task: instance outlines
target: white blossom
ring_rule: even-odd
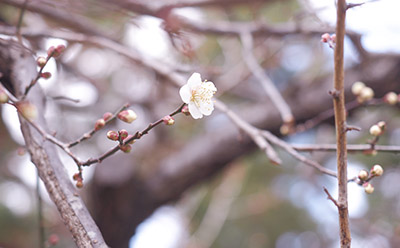
[[[183,101],[188,104],[189,111],[191,115],[194,119],[198,119],[203,117],[203,114],[207,116],[211,114],[214,109],[214,104],[212,100],[213,96],[217,90],[215,86],[212,82],[208,81],[202,81],[199,73],[193,73],[185,85],[181,87],[179,93]]]

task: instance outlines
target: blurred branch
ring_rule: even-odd
[[[12,0],[0,0],[0,3],[6,4],[18,8],[41,14],[47,17],[52,19],[60,24],[65,27],[71,28],[78,31],[92,35],[103,36],[107,37],[108,35],[106,34],[95,25],[94,25],[92,21],[83,16],[64,11],[62,8],[54,8],[46,4],[43,4],[38,1]]]
[[[232,166],[225,174],[222,181],[214,191],[206,212],[196,231],[195,231],[190,239],[190,243],[196,246],[200,243],[200,247],[205,248],[211,247],[219,235],[222,228],[230,212],[231,207],[233,203],[240,194],[245,176],[245,169],[242,165]]]
[[[240,40],[241,38],[243,48],[242,51],[242,55],[248,67],[253,74],[258,80],[261,84],[264,90],[280,113],[284,123],[294,123],[294,118],[290,108],[282,96],[279,91],[271,80],[266,74],[262,68],[258,63],[253,53],[253,40],[251,34],[245,32],[240,35]]]

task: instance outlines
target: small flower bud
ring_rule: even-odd
[[[360,95],[360,96],[363,101],[363,102],[371,100],[374,96],[374,91],[369,87],[365,87],[361,90]]]
[[[113,114],[109,112],[107,112],[103,114],[103,118],[106,122],[107,121],[112,118]]]
[[[164,124],[169,125],[173,125],[175,122],[176,121],[172,118],[174,117],[172,117],[168,115],[168,116],[163,117],[163,120]]]
[[[354,83],[353,84],[351,90],[353,94],[357,96],[361,94],[362,89],[366,87],[364,83],[359,81]]]
[[[37,60],[37,65],[41,68],[45,66],[47,62],[46,59],[47,58],[42,57],[38,57]]]
[[[32,121],[37,118],[38,112],[36,106],[30,103],[25,101],[26,102],[21,102],[17,103],[17,109],[23,117],[31,121]]]
[[[95,131],[97,131],[104,127],[105,125],[105,120],[103,119],[98,119],[95,123],[95,128],[94,126]]]
[[[83,181],[82,180],[78,180],[76,183],[76,187],[78,188],[82,188],[83,186]]]
[[[367,183],[369,182],[363,184],[364,189],[367,194],[372,194],[374,192],[374,188],[371,183]]]
[[[54,56],[55,51],[55,47],[53,46],[52,46],[48,48],[47,53],[48,56]]]
[[[82,180],[82,179],[79,173],[75,173],[72,178],[73,178],[74,181]]]
[[[336,43],[336,34],[332,34],[331,39],[333,43]]]
[[[367,180],[369,175],[367,170],[360,170],[359,175],[358,173],[358,178],[362,181],[363,181]]]
[[[1,87],[0,90],[0,103],[7,103],[9,99],[9,97],[5,91],[5,89],[4,91]]]
[[[384,121],[380,121],[376,124],[379,125],[377,126],[381,128],[382,132],[384,132],[386,128],[386,122]]]
[[[374,165],[371,169],[371,171],[370,171],[372,175],[377,176],[381,176],[383,174],[384,170],[383,170],[382,166],[381,166],[378,164]]]
[[[127,130],[123,129],[119,131],[119,136],[121,140],[123,140],[127,138],[128,137],[128,133]]]
[[[58,56],[62,53],[63,53],[66,47],[65,46],[61,44],[62,45],[58,45],[55,50],[56,50],[56,51],[58,55]]]
[[[107,138],[111,140],[116,141],[119,139],[119,134],[115,131],[108,131],[107,134]]]
[[[397,104],[398,100],[398,95],[396,93],[392,92],[388,92],[384,97],[384,101],[390,105],[394,105]]]
[[[18,147],[17,150],[17,155],[21,156],[25,155],[26,151],[27,150],[23,147]]]
[[[132,147],[131,145],[127,144],[128,145],[124,145],[120,146],[120,149],[125,153],[129,153],[131,151]]]
[[[133,121],[137,119],[137,115],[133,110],[129,109],[130,110],[124,110],[119,113],[118,113],[117,117],[121,120],[128,123],[132,123]]]
[[[187,105],[183,106],[183,108],[181,110],[181,111],[184,115],[189,116],[190,114],[189,109]]]
[[[331,37],[329,33],[323,33],[325,34],[321,35],[321,42],[326,43],[331,39]]]
[[[48,79],[52,76],[50,72],[44,72],[40,74],[41,77],[45,79]]]
[[[370,129],[369,130],[370,134],[374,136],[380,136],[382,133],[382,129],[377,125],[372,125]]]
[[[280,133],[283,135],[288,135],[290,132],[290,127],[289,125],[285,123],[286,124],[283,124],[280,128]]]
[[[59,238],[57,234],[51,234],[48,238],[48,242],[50,246],[54,246],[58,244],[59,242]]]

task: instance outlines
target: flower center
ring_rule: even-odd
[[[200,107],[201,104],[209,104],[211,103],[211,99],[213,96],[215,92],[215,88],[211,87],[209,87],[209,85],[205,83],[203,83],[193,89],[192,88],[191,94],[192,92],[191,101],[192,101],[197,105],[195,106]]]

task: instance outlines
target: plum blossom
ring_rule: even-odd
[[[183,85],[180,89],[179,93],[183,102],[188,103],[189,112],[194,119],[198,119],[203,117],[203,114],[207,116],[211,114],[214,109],[214,104],[212,100],[213,96],[217,90],[213,82],[207,81],[202,81],[199,73],[193,73],[189,79],[188,78],[187,84]]]

